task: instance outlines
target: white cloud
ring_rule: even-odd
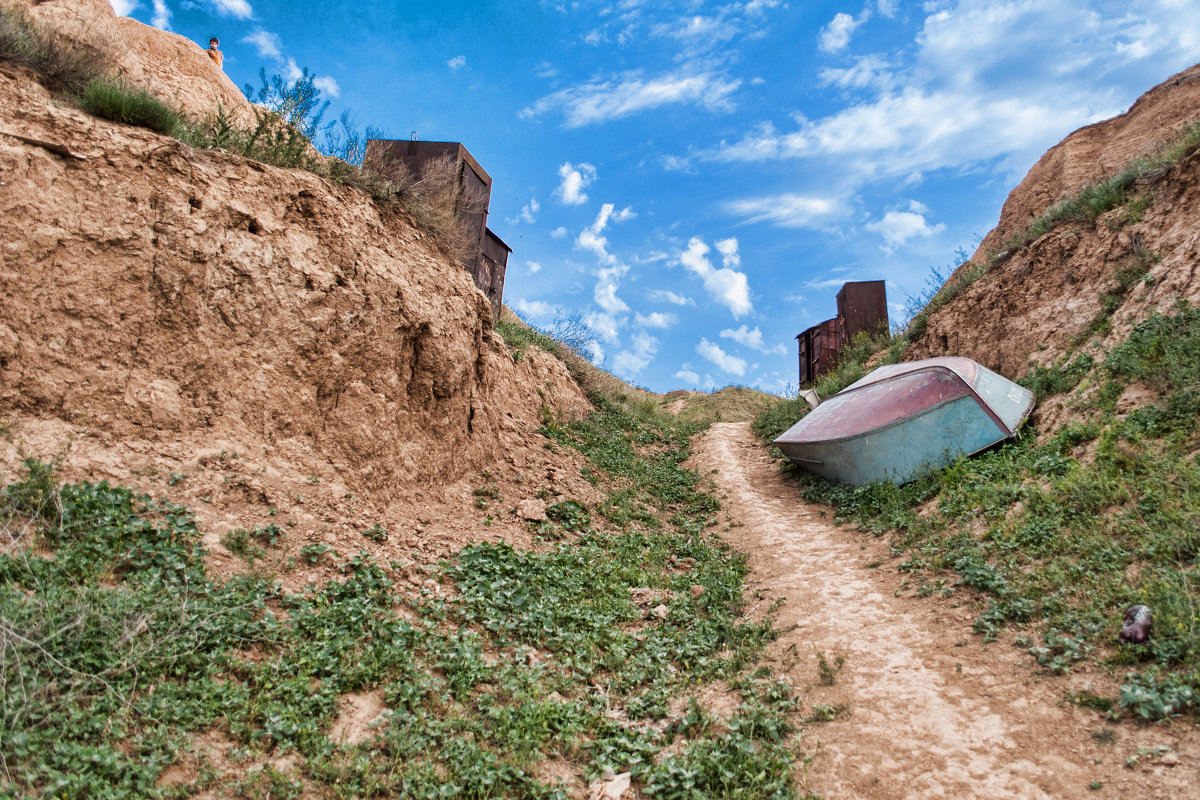
[[[699,374],[693,371],[685,369],[681,369],[675,373],[673,377],[684,382],[686,384],[693,386],[698,386],[701,380]]]
[[[711,112],[727,112],[733,109],[732,94],[742,85],[740,80],[727,78],[723,73],[712,71],[693,72],[686,69],[648,79],[641,71],[627,72],[612,80],[594,81],[560,90],[540,99],[520,112],[521,118],[530,118],[555,110],[562,110],[568,129],[602,123],[673,104],[694,105]]]
[[[136,8],[138,4],[137,0],[109,0],[116,16],[129,16],[132,11]]]
[[[466,58],[461,54],[450,59],[446,62],[447,66],[453,71],[456,71],[466,65]]]
[[[718,345],[711,342],[706,338],[702,338],[700,342],[696,347],[696,352],[726,373],[737,376],[741,376],[745,374],[748,363],[743,359],[728,354]]]
[[[832,21],[821,31],[819,38],[819,47],[822,51],[830,53],[837,52],[846,48],[854,31],[865,19],[865,15],[857,19],[845,12],[836,14]]]
[[[563,226],[559,226],[550,232],[550,237],[554,239],[560,239],[566,237],[568,234],[568,230]]]
[[[723,338],[728,338],[742,345],[761,352],[771,354],[786,354],[786,350],[782,343],[770,348],[766,347],[761,330],[757,326],[752,330],[746,325],[741,325],[738,329],[723,329],[719,335]]]
[[[608,343],[616,343],[619,339],[619,322],[613,314],[592,310],[585,315],[585,321],[589,328],[593,331],[604,341]]]
[[[581,163],[576,166],[569,161],[559,166],[558,173],[562,181],[553,194],[565,205],[581,205],[587,201],[588,195],[583,191],[597,178],[597,169],[589,163]]]
[[[170,30],[170,21],[172,14],[171,10],[164,0],[152,0],[153,12],[151,23],[153,26],[165,30]]]
[[[880,14],[885,17],[890,19],[894,18],[897,12],[897,0],[877,0],[876,7]]]
[[[224,16],[229,16],[239,19],[251,19],[253,16],[253,10],[250,4],[247,0],[208,0],[208,4],[214,7],[218,13]]]
[[[538,326],[549,324],[559,310],[559,306],[539,300],[528,301],[523,298],[518,298],[513,306],[514,310],[527,322]]]
[[[658,302],[665,302],[682,306],[695,306],[695,301],[688,297],[680,295],[670,290],[650,290],[646,295],[648,299]]]
[[[523,222],[531,224],[535,223],[536,217],[540,210],[540,203],[536,198],[532,198],[521,210],[518,215],[512,218],[507,218],[506,222],[513,225]],[[565,229],[562,229],[565,235]],[[550,235],[554,236],[554,232]]]
[[[730,268],[737,265],[736,240],[724,240],[734,242],[732,253],[723,253],[724,267],[720,269],[715,269],[706,254],[711,250],[700,237],[693,237],[689,242],[687,249],[680,254],[679,261],[703,280],[706,291],[715,300],[730,309],[736,319],[754,309],[750,300],[748,282],[745,274]]]
[[[672,313],[653,312],[648,315],[636,314],[635,319],[638,325],[647,328],[651,328],[668,329],[674,326],[678,321],[678,317]]]
[[[615,212],[612,217],[612,221],[619,223],[628,221],[637,217],[637,215],[629,205]]]
[[[935,235],[946,229],[945,224],[929,225],[924,216],[928,209],[923,205],[913,200],[908,211],[889,210],[882,219],[865,225],[865,229],[881,234],[886,242],[881,248],[889,254],[913,237],[927,237]]]
[[[534,261],[529,261],[526,265],[528,274],[532,275],[536,274],[542,270],[543,266],[540,262]]]
[[[606,314],[615,315],[629,311],[629,306],[616,295],[621,280],[631,267],[622,263],[608,251],[608,239],[601,235],[611,220],[619,221],[623,215],[619,212],[614,216],[614,204],[604,203],[593,224],[580,233],[575,242],[576,248],[589,251],[596,255],[601,267],[596,273],[597,281],[594,291],[594,300]]]
[[[636,375],[646,368],[652,361],[658,349],[658,340],[644,331],[640,331],[632,337],[631,347],[618,353],[613,359],[613,367],[619,374]]]
[[[824,197],[808,196],[792,193],[776,195],[741,199],[725,202],[724,207],[727,212],[744,218],[745,223],[768,222],[780,227],[820,229],[830,224],[845,212],[841,201]]]
[[[293,83],[303,77],[303,70],[299,67],[294,58],[288,57],[283,67],[283,77],[288,83]]]
[[[335,79],[329,76],[320,76],[313,79],[312,83],[314,87],[335,98],[340,97],[340,87]]]
[[[854,59],[853,66],[846,68],[824,68],[819,75],[822,86],[835,86],[842,89],[872,89],[881,90],[889,88],[894,83],[893,66],[879,55],[871,54]]]
[[[855,186],[869,182],[919,178],[928,171],[978,166],[1016,180],[1050,146],[1076,128],[1118,113],[1157,79],[1193,64],[1200,44],[1200,15],[1181,13],[1178,0],[1150,0],[1136,4],[1081,4],[1067,0],[986,3],[975,0],[943,0],[927,4],[917,37],[881,54],[857,60],[847,69],[829,69],[821,73],[825,85],[869,93],[864,99],[818,119],[797,119],[793,126],[779,130],[768,120],[750,128],[741,138],[721,143],[714,151],[693,153],[691,157],[745,162],[803,158],[815,165],[836,165],[840,191],[848,197]],[[817,170],[817,180],[828,186],[830,170]]]
[[[689,158],[667,154],[661,157],[662,166],[665,171],[692,172],[691,162]]]
[[[276,60],[281,60],[283,55],[281,38],[276,34],[263,29],[257,29],[240,41],[253,45],[261,57]]]

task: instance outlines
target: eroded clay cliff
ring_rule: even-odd
[[[928,317],[927,332],[905,351],[908,359],[950,354],[968,356],[1011,377],[1020,377],[1034,364],[1049,364],[1075,349],[1100,349],[1126,334],[1131,326],[1154,311],[1169,312],[1180,300],[1200,304],[1200,157],[1193,147],[1181,160],[1145,178],[1134,187],[1133,202],[1111,210],[1093,221],[1063,224],[1005,258],[993,261],[989,271]],[[989,233],[967,267],[988,262],[1003,241],[1022,230],[1055,203],[1075,195],[1082,188],[1119,172],[1132,160],[1160,147],[1200,118],[1200,64],[1151,89],[1124,115],[1076,131],[1045,155],[1008,197],[998,227]],[[1146,272],[1124,287],[1119,274]]]
[[[238,441],[251,452],[283,447],[303,462],[327,463],[353,489],[385,492],[419,484],[444,484],[534,448],[541,407],[571,415],[587,403],[558,360],[532,353],[517,364],[493,332],[489,305],[464,271],[454,266],[397,210],[379,207],[367,195],[300,170],[279,169],[219,152],[197,150],[149,131],[96,119],[56,101],[27,75],[0,69],[0,105],[13,112],[0,133],[0,411],[52,416],[119,439],[169,439],[198,449],[206,439]],[[49,141],[83,158],[66,157],[27,140]]]

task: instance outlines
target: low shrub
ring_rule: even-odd
[[[120,80],[105,78],[95,78],[86,85],[80,98],[80,105],[91,114],[118,122],[140,126],[168,135],[174,134],[182,121],[179,113],[143,89],[131,87]]]
[[[51,89],[75,94],[82,92],[91,81],[107,72],[108,64],[104,56],[85,46],[68,44],[58,39],[55,35],[33,20],[26,10],[5,0],[0,0],[0,60],[27,68],[36,74],[41,82]]]

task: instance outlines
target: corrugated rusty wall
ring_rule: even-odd
[[[822,322],[808,329],[797,336],[799,353],[799,386],[810,385],[821,376],[835,367],[839,351],[845,342],[845,337],[842,324],[838,317]]]
[[[844,333],[847,341],[852,340],[855,335],[862,332],[871,334],[886,333],[888,328],[885,281],[871,281],[847,282],[837,294],[837,313],[843,324]]]

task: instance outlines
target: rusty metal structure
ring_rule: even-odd
[[[887,332],[888,323],[885,281],[846,282],[837,294],[837,316],[813,326],[797,335],[799,362],[799,386],[806,386],[836,367],[840,352],[858,333],[878,334]]]
[[[496,320],[500,316],[507,263],[511,248],[487,226],[492,179],[462,143],[407,140],[369,139],[366,146],[363,167],[384,177],[395,178],[402,168],[417,176],[424,175],[434,162],[446,160],[452,165],[457,183],[454,212],[460,226],[471,244],[461,266],[471,274],[475,283],[488,299]]]

